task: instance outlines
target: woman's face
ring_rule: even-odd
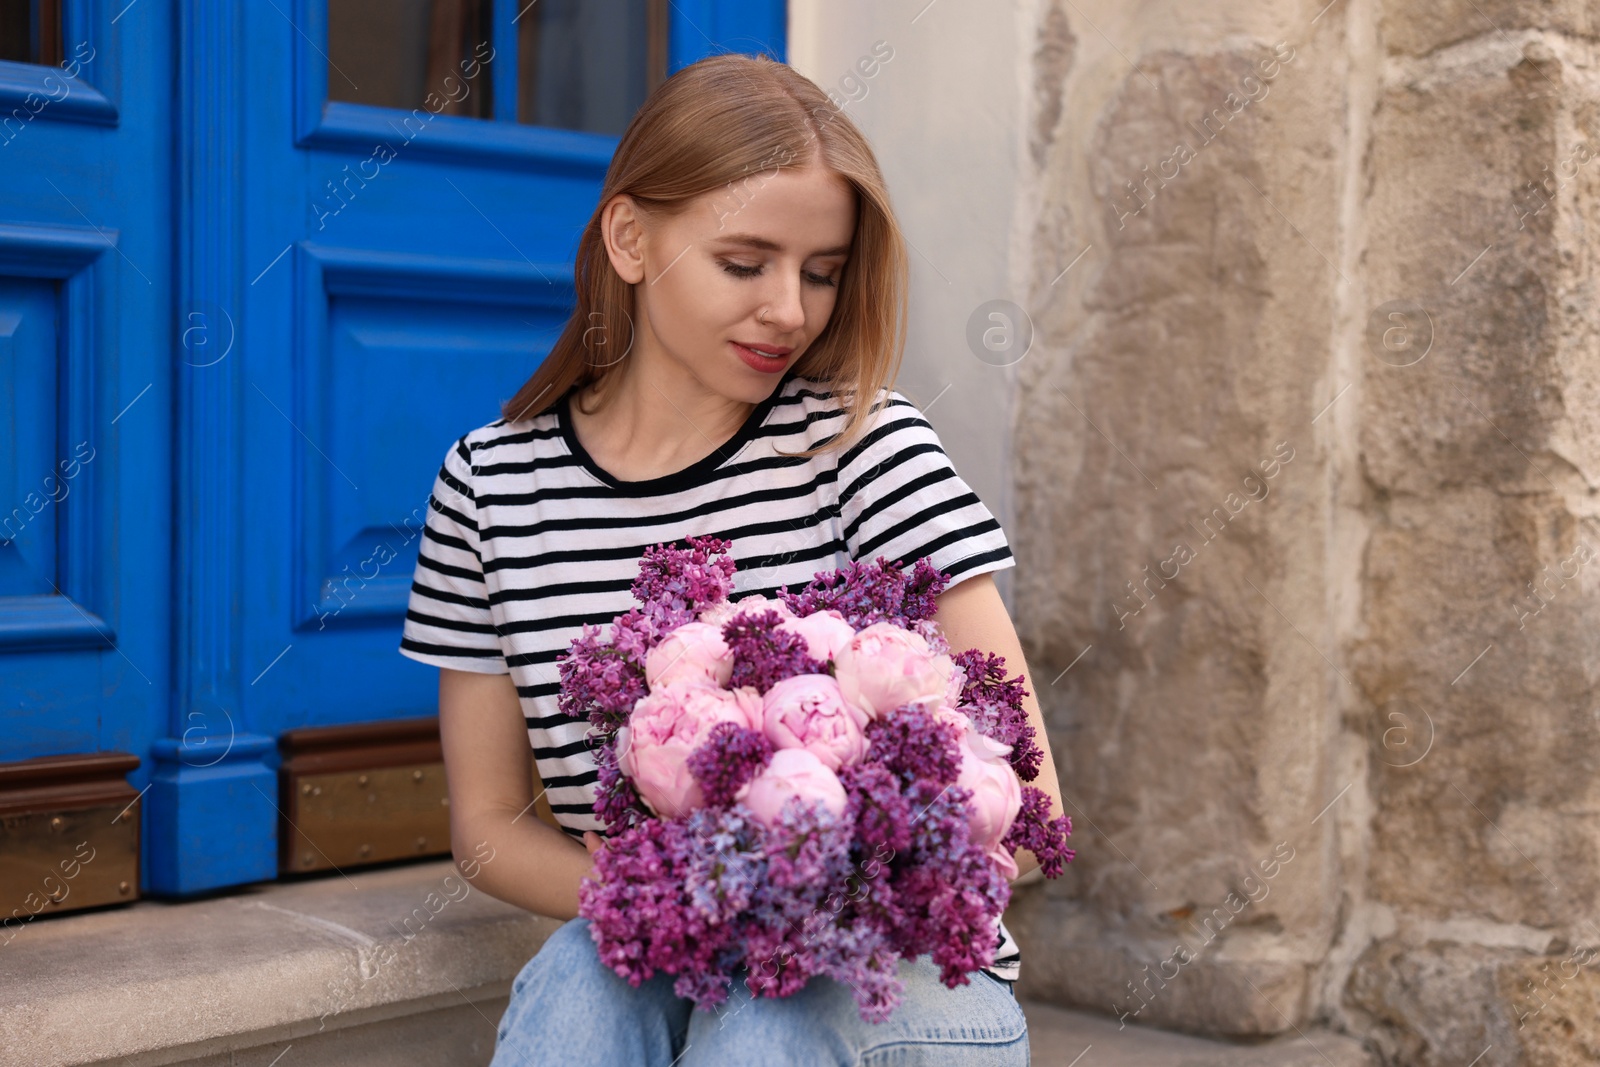
[[[648,361],[656,368],[687,374],[708,391],[732,400],[756,403],[768,397],[784,372],[800,359],[831,318],[856,224],[855,190],[837,174],[815,165],[761,172],[701,197],[686,211],[671,219],[642,219],[625,196],[615,199],[605,219],[610,257],[620,276],[634,285],[634,350],[628,358]]]

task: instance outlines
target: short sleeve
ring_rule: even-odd
[[[914,405],[895,389],[881,393],[865,434],[842,456],[839,469],[840,514],[850,558],[867,563],[881,555],[905,567],[925,555],[933,566],[951,575],[951,586],[969,576],[1016,566],[1005,532],[990,511],[957,472],[930,423]]]
[[[470,451],[463,437],[448,450],[433,486],[413,579],[400,648],[401,654],[418,661],[445,668],[478,673],[509,673],[492,618],[482,560]]]

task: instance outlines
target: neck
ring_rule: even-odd
[[[601,382],[578,392],[571,410],[574,429],[584,447],[600,466],[622,480],[643,480],[681,470],[710,455],[737,432],[757,405],[720,395],[692,375],[638,359],[618,369]]]

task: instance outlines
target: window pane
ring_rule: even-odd
[[[0,60],[33,64],[55,65],[61,63],[61,10],[59,0],[0,0]]]
[[[433,113],[485,118],[492,116],[491,79],[482,58],[493,55],[489,44],[491,0],[328,0],[328,99],[408,110],[423,108]]]
[[[541,0],[522,8],[518,20],[520,65],[518,120],[524,123],[609,134],[620,135],[651,89],[666,77],[666,0]]]

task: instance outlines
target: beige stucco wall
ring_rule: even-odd
[[[1001,514],[1020,560],[1011,603],[1046,710],[1079,856],[1061,880],[1020,889],[1008,916],[1024,942],[1023,994],[1191,1031],[1252,1037],[1319,1022],[1362,1036],[1389,1064],[1577,1064],[1600,1058],[1594,902],[1600,894],[1594,770],[1600,758],[1597,568],[1600,467],[1594,225],[1600,139],[1600,8],[1574,0],[1347,0],[1274,3],[1221,0],[944,0],[864,5],[798,0],[790,16],[794,64],[826,86],[879,38],[897,51],[852,113],[876,144],[914,245],[913,349],[903,384],[930,412],[964,472]],[[1011,367],[991,367],[964,344],[964,320],[992,298],[1020,304],[1036,331],[1031,351]]]
[[[912,288],[907,348],[897,387],[925,410],[961,475],[1011,532],[1010,436],[1016,367],[985,363],[974,356],[967,342],[968,321],[981,304],[998,299],[1023,305],[1015,284],[1020,158],[1026,72],[1015,61],[1028,25],[1013,5],[963,2],[861,3],[856,0],[794,0],[790,3],[789,62],[837,98],[873,143],[910,248]],[[857,65],[881,42],[893,53],[871,78],[862,77]],[[1011,597],[1012,571],[997,575],[1003,596]]]

